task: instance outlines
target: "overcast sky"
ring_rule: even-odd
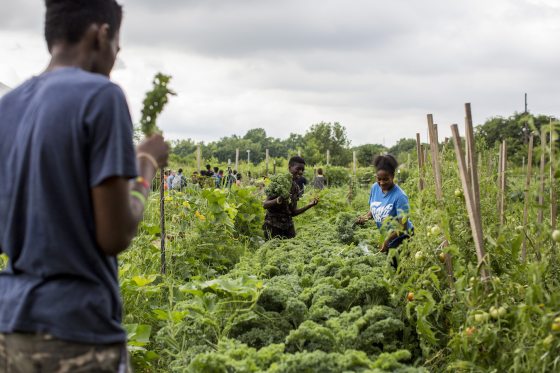
[[[530,112],[560,116],[560,0],[391,0],[123,0],[125,13],[122,29],[120,62],[112,77],[126,91],[133,119],[138,120],[143,97],[155,73],[160,71],[173,76],[171,86],[177,93],[158,121],[167,138],[188,138],[207,142],[234,134],[242,135],[250,128],[263,127],[270,136],[285,138],[290,132],[303,133],[313,123],[338,121],[345,126],[352,144],[383,143],[390,147],[401,137],[414,137],[417,131],[426,139],[426,113],[433,113],[441,135],[448,136],[450,123],[464,123],[463,103],[471,101],[476,124],[494,115],[508,116],[524,109],[524,93],[528,92]],[[41,0],[0,1],[0,82],[12,87],[43,70],[49,58],[42,35],[44,6]]]

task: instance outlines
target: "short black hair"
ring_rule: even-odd
[[[215,166],[214,165],[213,169],[216,173],[217,172],[219,171],[219,167]]]
[[[398,163],[394,156],[390,155],[391,154],[387,154],[385,155],[380,155],[375,158],[373,163],[377,171],[382,170],[387,171],[390,175],[394,176],[395,175],[395,171],[398,167]]]
[[[109,35],[112,39],[116,33],[120,29],[122,18],[122,6],[118,4],[115,0],[45,0],[46,10],[44,31],[48,49],[50,52],[55,42],[66,42],[70,44],[75,44],[80,41],[91,24],[109,24]]]
[[[294,156],[290,158],[289,163],[289,167],[290,167],[297,163],[306,164],[304,159],[302,157],[298,156]]]
[[[208,164],[205,166],[207,170],[210,170],[211,169],[211,165],[209,164]]]
[[[178,170],[178,173],[182,173],[183,171],[182,167],[181,169],[180,167]]]
[[[317,174],[322,175],[323,175],[323,169],[322,168],[318,168],[317,173]]]

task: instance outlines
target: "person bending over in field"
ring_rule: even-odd
[[[382,155],[375,158],[374,163],[376,170],[376,176],[377,182],[373,184],[370,194],[369,203],[369,212],[365,215],[358,218],[356,224],[363,224],[368,220],[373,218],[379,230],[391,232],[382,245],[379,251],[386,252],[392,248],[396,248],[405,240],[409,238],[413,235],[414,229],[412,222],[407,217],[410,211],[409,202],[407,195],[399,186],[394,183],[395,171],[398,166],[396,159],[391,155]]]
[[[288,167],[289,172],[292,176],[292,181],[289,200],[285,200],[281,197],[269,196],[263,204],[266,211],[263,227],[265,238],[268,240],[272,238],[284,238],[288,239],[296,236],[295,226],[292,218],[303,213],[318,204],[318,199],[313,199],[307,206],[298,209],[297,204],[300,194],[300,189],[296,181],[302,177],[305,167],[305,162],[302,157],[297,156],[290,158]]]
[[[51,59],[46,71],[28,80],[0,99],[0,180],[11,180],[0,184],[0,252],[7,254],[9,261],[6,269],[0,273],[0,371],[6,372],[124,372],[128,370],[126,350],[127,335],[122,326],[122,305],[119,290],[117,255],[128,247],[136,233],[150,185],[157,169],[168,164],[168,147],[160,135],[152,136],[134,148],[132,122],[123,90],[109,79],[119,48],[119,32],[123,8],[114,0],[46,0],[45,37]]]

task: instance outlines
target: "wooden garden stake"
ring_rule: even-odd
[[[501,151],[502,153],[500,159],[501,164],[500,167],[501,172],[500,179],[500,197],[499,195],[500,205],[499,211],[500,217],[500,226],[504,226],[502,225],[505,224],[505,212],[506,198],[507,176],[507,145],[504,139],[501,146]]]
[[[435,181],[436,195],[437,200],[441,201],[443,197],[442,190],[442,184],[440,167],[439,160],[439,153],[437,135],[437,129],[433,122],[433,118],[432,114],[428,114],[427,116],[430,141],[431,155]]]
[[[532,173],[532,166],[533,144],[533,135],[531,132],[529,139],[529,143],[527,163],[527,173],[525,187],[524,199],[523,222],[523,227],[526,227],[528,218],[528,214],[530,195],[530,188]],[[526,259],[526,236],[524,234],[522,244],[522,250],[521,259],[524,263]]]
[[[438,136],[437,125],[433,123],[433,118],[432,114],[427,114],[428,127],[428,131],[430,143],[431,156],[435,179],[436,198],[441,205],[443,200],[442,185],[442,180],[439,159],[439,151]],[[451,286],[453,284],[454,278],[452,262],[452,258],[450,254],[446,253],[445,256],[445,266],[448,280]],[[443,247],[448,247],[448,242],[446,239],[442,244]],[[417,141],[419,141],[419,134],[417,134]]]
[[[357,156],[356,151],[353,151],[353,172],[354,176],[356,176],[357,168]]]
[[[164,173],[164,169],[162,168],[158,171],[160,171],[160,186],[159,184],[160,190],[160,233],[161,237],[160,244],[161,273],[164,274],[166,273],[166,266],[165,245],[166,234],[165,225],[165,206],[164,199],[165,201],[164,188],[165,182]]]
[[[197,170],[200,172],[202,166],[201,165],[201,148],[200,144],[198,145],[197,146],[196,158],[197,160]]]
[[[503,143],[500,143],[499,148],[498,163],[497,184],[498,192],[499,194],[497,200],[497,210],[500,211],[501,209],[501,188],[502,180],[501,182],[502,174],[502,167]]]
[[[538,224],[543,224],[544,208],[544,200],[545,178],[545,168],[546,156],[545,158],[546,150],[546,131],[545,126],[542,126],[540,135],[541,139],[541,145],[540,172],[540,180],[538,200],[539,207],[538,208],[538,213],[537,220]]]
[[[330,164],[330,150],[327,150],[326,153],[326,165],[329,166]]]
[[[238,170],[239,168],[239,148],[236,148],[235,159],[235,170]]]
[[[269,151],[268,147],[265,151],[265,169],[266,169],[265,173],[268,178],[269,170]]]
[[[556,133],[553,122],[551,117],[550,122],[550,153],[549,157],[550,161],[550,196],[551,214],[550,218],[551,222],[551,230],[555,230],[557,223],[557,193],[555,177],[555,167],[556,161],[555,157],[556,137]]]
[[[475,207],[477,216],[481,219],[480,195],[478,175],[477,168],[476,155],[476,151],[473,125],[471,108],[470,103],[466,103],[465,106],[466,117],[465,126],[465,130],[467,142],[466,146],[469,150],[469,159],[470,169],[469,169],[471,184],[474,207]]]
[[[467,172],[466,168],[465,159],[462,151],[461,140],[457,125],[453,124],[451,128],[453,136],[455,152],[458,163],[460,176],[466,203],[466,205],[474,241],[478,260],[478,265],[482,280],[485,281],[490,279],[490,275],[488,270],[486,267],[484,245],[482,227],[480,216],[477,216],[477,211],[474,206],[472,190],[470,183],[470,176]]]
[[[419,183],[418,185],[419,187],[419,191],[422,191],[424,188],[423,164],[423,154],[421,141],[419,133],[416,133],[417,156],[418,160]]]

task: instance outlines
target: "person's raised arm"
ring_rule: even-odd
[[[92,189],[92,196],[95,222],[96,240],[101,250],[107,255],[114,256],[126,249],[136,234],[138,224],[141,220],[143,215],[145,202],[149,193],[151,182],[156,173],[158,168],[166,166],[168,157],[168,146],[160,135],[154,135],[145,141],[137,147],[137,164],[139,177],[131,182],[123,177],[110,177]]]
[[[309,209],[317,205],[319,201],[319,199],[318,198],[314,198],[310,203],[303,207],[299,209],[296,209],[292,211],[292,216],[297,216],[303,213]]]

